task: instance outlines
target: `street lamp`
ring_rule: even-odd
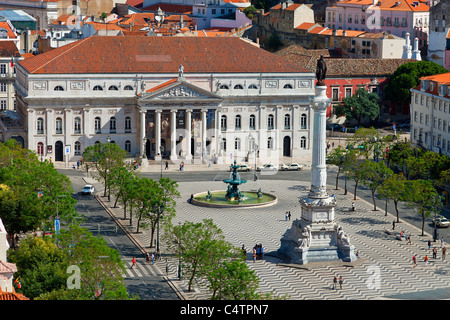
[[[156,206],[154,206],[154,210],[157,211],[157,239],[156,252],[157,258],[160,258],[160,233],[159,235],[160,227],[159,225],[160,217],[163,214],[165,206],[163,204],[159,206],[159,208]]]
[[[160,166],[161,164],[160,178],[162,178],[163,159],[162,155],[163,151],[163,147],[161,145],[160,148],[160,154],[161,158],[161,162]]]
[[[108,148],[108,153],[107,170],[107,175],[109,175],[110,167],[110,148],[111,138],[108,134],[107,138]],[[110,202],[110,192],[109,179],[107,179],[108,183],[108,202]],[[105,188],[107,187],[106,185]]]
[[[147,158],[146,155],[146,151],[147,137],[144,137],[143,140],[143,152],[142,157],[143,159]]]

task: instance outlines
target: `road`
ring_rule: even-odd
[[[86,221],[82,223],[82,226],[88,229],[95,235],[100,234],[107,242],[110,247],[116,249],[125,263],[127,268],[124,277],[124,282],[131,297],[132,296],[138,295],[141,300],[179,300],[178,296],[174,292],[158,272],[151,264],[147,264],[143,256],[125,233],[118,227],[114,221],[95,198],[95,196],[83,195],[79,192],[84,184],[82,171],[70,170],[59,170],[69,177],[72,183],[75,193],[74,197],[78,200],[75,210],[85,217]],[[137,267],[130,269],[133,256],[136,256],[137,263]]]

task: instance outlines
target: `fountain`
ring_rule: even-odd
[[[222,180],[224,183],[228,184],[227,190],[209,191],[193,195],[194,196],[191,203],[196,205],[220,208],[239,207],[239,208],[268,206],[277,203],[277,198],[273,195],[267,193],[263,193],[259,187],[259,191],[249,191],[241,192],[238,186],[244,184],[248,181],[241,179],[237,170],[240,166],[235,161],[230,167],[232,171],[230,178]]]

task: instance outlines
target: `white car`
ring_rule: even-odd
[[[437,216],[439,217],[433,218],[433,224],[436,224],[437,227],[441,227],[445,228],[450,226],[450,221],[446,218],[442,216]]]
[[[295,170],[299,171],[302,170],[303,166],[296,163],[292,163],[287,165],[285,164],[280,164],[280,170],[286,171],[291,170]]]
[[[244,171],[248,172],[252,170],[252,167],[246,164],[242,164],[238,167],[240,168],[237,168],[237,171]],[[234,170],[230,168],[230,171],[232,171]]]
[[[94,187],[91,185],[85,185],[82,190],[82,194],[85,195],[89,195],[93,194],[94,190]]]
[[[273,164],[265,164],[265,165],[257,167],[257,171],[277,171],[277,167]]]

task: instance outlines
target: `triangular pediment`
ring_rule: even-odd
[[[178,79],[175,81],[171,80],[167,82],[157,86],[144,92],[140,95],[140,99],[142,102],[157,101],[165,101],[169,102],[172,101],[176,102],[179,101],[192,101],[190,100],[200,101],[204,100],[205,102],[213,100],[218,102],[224,99],[216,94],[199,87],[188,82],[182,79]]]

